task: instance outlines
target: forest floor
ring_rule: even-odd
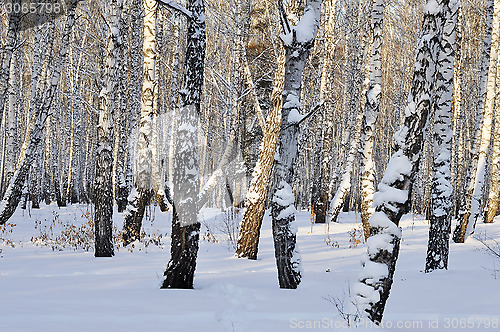
[[[203,224],[194,290],[159,290],[163,272],[169,256],[171,213],[150,209],[144,225],[146,239],[130,248],[117,248],[114,258],[93,258],[90,206],[78,205],[62,208],[52,205],[29,211],[18,209],[7,227],[0,228],[0,331],[217,331],[272,331],[337,329],[346,325],[334,303],[347,306],[350,287],[360,271],[360,256],[366,249],[362,239],[359,214],[343,213],[336,224],[311,226],[309,212],[298,212],[298,245],[301,252],[304,272],[302,282],[297,290],[279,290],[278,285],[269,215],[264,220],[258,260],[236,259],[228,235],[235,236],[238,219],[214,209],[203,210],[201,217]],[[428,222],[408,214],[402,221],[403,238],[393,286],[384,315],[384,330],[432,331],[466,329],[500,331],[500,259],[489,254],[479,238],[492,245],[494,239],[500,239],[500,220],[493,224],[478,224],[475,237],[461,245],[451,244],[449,270],[424,273],[428,227]],[[370,322],[361,322],[357,330],[371,330]],[[123,217],[115,212],[115,225],[120,229]]]

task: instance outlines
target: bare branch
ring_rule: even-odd
[[[312,107],[309,112],[302,117],[299,122],[292,123],[285,128],[286,129],[293,126],[297,126],[301,124],[308,118],[314,114],[319,110],[321,109],[324,104],[324,100],[323,102],[321,102]]]
[[[177,11],[183,15],[190,19],[194,19],[194,17],[193,13],[180,4],[173,0],[156,0],[157,2],[166,6]]]
[[[287,34],[291,32],[291,25],[288,19],[284,5],[282,0],[279,0],[278,2],[278,6],[280,13],[280,19],[284,33],[285,34]]]

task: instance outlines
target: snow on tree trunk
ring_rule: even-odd
[[[137,141],[137,153],[135,157],[136,169],[136,177],[135,186],[128,198],[128,202],[126,210],[124,214],[124,219],[122,239],[125,246],[140,238],[141,227],[146,205],[148,204],[153,194],[152,189],[152,146],[153,118],[155,99],[155,75],[156,49],[155,45],[156,7],[156,0],[144,0],[143,32],[144,36],[143,49],[144,62],[140,113],[139,134]]]
[[[97,137],[98,141],[96,153],[96,166],[94,183],[95,225],[95,257],[110,257],[114,255],[112,232],[113,198],[112,193],[112,177],[113,155],[112,147],[113,125],[112,97],[116,87],[116,80],[118,76],[121,38],[120,33],[120,23],[123,4],[123,0],[111,0],[109,3],[110,12],[107,20],[110,30],[108,33],[107,47],[106,66],[103,81],[103,86],[99,95],[99,123],[97,129]]]
[[[449,2],[449,9],[445,13],[445,20],[442,32],[442,37],[437,64],[435,82],[434,116],[434,145],[433,176],[431,188],[430,213],[430,227],[425,271],[429,272],[436,269],[447,269],[448,264],[449,242],[453,204],[452,198],[453,190],[451,182],[451,146],[453,135],[452,129],[453,85],[455,42],[457,27],[457,18],[460,5],[459,0]]]
[[[295,211],[295,199],[292,189],[294,178],[294,167],[298,152],[299,121],[304,117],[300,114],[301,105],[300,100],[302,85],[302,73],[314,43],[319,24],[319,19],[321,8],[321,0],[309,0],[304,10],[304,14],[296,26],[285,28],[285,33],[281,36],[286,54],[284,83],[281,128],[279,136],[277,153],[275,157],[275,179],[277,184],[271,202],[271,209],[272,225],[278,276],[280,288],[295,289],[301,281],[300,255],[296,244]]]
[[[322,71],[320,87],[320,94],[319,98],[321,103],[323,103],[323,113],[326,124],[323,140],[322,150],[321,171],[319,187],[318,200],[314,208],[314,212],[316,216],[315,223],[325,223],[327,218],[328,205],[330,198],[330,192],[329,188],[330,178],[330,170],[333,129],[333,111],[334,101],[324,97],[333,89],[334,80],[333,73],[334,52],[336,39],[335,40],[335,30],[336,0],[325,1],[323,6],[325,15],[326,16],[324,37],[325,41],[323,66]]]
[[[498,48],[500,44],[500,2],[494,0],[494,6],[491,27],[491,40],[490,47],[484,46],[490,50],[489,62],[487,80],[484,86],[485,89],[482,113],[482,122],[479,139],[475,143],[478,147],[477,154],[471,179],[469,188],[470,200],[470,205],[468,204],[462,218],[460,218],[453,235],[453,240],[458,243],[463,243],[467,237],[473,234],[477,222],[482,221],[484,217],[481,210],[483,199],[483,191],[485,187],[488,151],[490,145],[494,113],[494,105],[496,94],[496,81],[499,73]],[[485,35],[485,44],[487,43],[488,32]]]
[[[3,46],[2,44],[0,75],[0,124],[2,121],[2,114],[7,97],[7,92],[9,80],[12,57],[16,47],[17,38],[20,27],[20,23],[22,11],[13,10],[9,15],[9,20],[6,37]],[[21,4],[21,0],[12,0],[12,8],[18,8]]]
[[[383,39],[383,28],[384,0],[374,0],[372,6],[371,30],[372,35],[370,61],[370,78],[369,88],[365,97],[365,107],[363,117],[363,122],[361,142],[363,146],[362,153],[363,159],[361,175],[361,216],[365,238],[369,238],[370,232],[369,219],[374,212],[373,203],[373,197],[375,190],[374,186],[375,178],[375,164],[373,159],[374,139],[375,141],[374,128],[378,116],[380,105],[380,98],[382,82],[382,70],[381,72],[382,58],[381,56]]]
[[[35,109],[24,143],[21,149],[17,168],[10,182],[5,195],[3,199],[0,203],[0,225],[4,224],[11,217],[20,201],[23,187],[33,160],[36,156],[36,152],[41,141],[45,122],[49,114],[53,100],[56,95],[57,89],[60,79],[61,73],[68,51],[71,32],[75,22],[75,14],[77,5],[80,0],[72,0],[67,3],[66,12],[66,20],[62,36],[59,53],[52,64],[48,78],[46,89],[41,102]]]
[[[400,245],[401,230],[398,226],[401,217],[411,209],[410,199],[413,183],[419,168],[419,164],[423,141],[423,131],[427,121],[427,117],[432,106],[435,70],[443,23],[443,17],[448,5],[448,0],[429,0],[425,7],[422,29],[418,43],[412,87],[409,95],[404,117],[403,123],[394,136],[394,152],[388,164],[383,177],[374,196],[374,204],[376,212],[370,218],[371,235],[367,242],[367,251],[362,260],[363,270],[358,277],[358,283],[354,284],[355,303],[360,313],[364,315],[377,324],[381,322],[384,310],[391,288]]]
[[[174,158],[173,175],[173,190],[174,210],[172,226],[171,258],[164,273],[165,278],[161,288],[179,288],[188,289],[193,288],[193,282],[199,245],[199,238],[200,224],[197,219],[198,207],[197,198],[200,184],[198,158],[198,123],[201,110],[201,97],[204,74],[204,63],[206,46],[205,27],[205,9],[203,0],[187,0],[187,9],[192,15],[188,18],[187,39],[187,49],[185,59],[185,88],[180,92],[181,98],[177,121],[178,127],[174,143],[176,149]]]
[[[253,172],[249,190],[245,199],[245,207],[239,233],[237,245],[236,254],[239,258],[257,259],[260,230],[265,210],[265,201],[268,189],[268,185],[276,151],[281,122],[282,95],[285,71],[285,53],[281,51],[274,79],[274,86],[271,99],[272,103],[272,108],[266,120],[266,129],[259,150],[259,157]]]

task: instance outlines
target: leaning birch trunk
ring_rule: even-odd
[[[351,186],[351,178],[353,171],[354,164],[358,151],[362,125],[363,116],[363,112],[359,111],[356,117],[355,122],[353,125],[354,129],[354,133],[349,152],[346,162],[344,170],[339,187],[335,195],[329,204],[330,205],[329,209],[332,222],[336,222],[338,216],[349,193]]]
[[[51,107],[53,99],[56,95],[57,89],[60,79],[61,73],[69,47],[70,36],[75,20],[75,14],[77,5],[80,0],[71,0],[67,5],[66,19],[59,52],[50,70],[51,71],[46,89],[41,103],[35,109],[30,127],[27,131],[26,138],[21,150],[17,168],[9,184],[4,198],[0,203],[0,225],[5,223],[13,214],[21,198],[22,191],[28,172],[33,160],[36,156],[36,151],[41,141],[43,129]]]
[[[259,155],[254,169],[252,173],[252,179],[247,193],[245,199],[245,207],[242,221],[240,225],[236,251],[237,257],[255,260],[257,259],[260,230],[265,211],[266,199],[276,150],[281,123],[282,96],[285,71],[285,53],[284,49],[280,48],[277,60],[277,66],[274,75],[274,84],[270,99],[271,106],[264,125],[260,119],[263,134],[263,138],[259,147]],[[268,21],[262,19],[259,14],[260,6],[265,2],[256,2],[253,13],[257,19],[257,25],[264,24]],[[296,1],[292,1],[287,4],[293,13],[297,5]],[[257,116],[260,117],[259,113],[260,107],[256,107]],[[295,19],[294,15],[290,15],[290,19]],[[258,103],[257,99],[254,103]]]
[[[172,226],[171,258],[164,273],[164,280],[161,288],[177,288],[188,289],[193,288],[193,282],[199,245],[199,232],[201,226],[197,219],[198,208],[197,199],[200,180],[199,176],[198,153],[198,124],[200,112],[204,73],[204,63],[206,47],[205,26],[205,13],[204,0],[187,0],[187,8],[183,9],[188,16],[187,39],[187,49],[185,59],[185,88],[180,92],[181,98],[177,121],[178,125],[178,131],[174,143],[176,151],[174,156],[173,179],[173,198],[174,202]]]
[[[276,151],[281,122],[282,95],[285,69],[285,54],[283,51],[278,60],[278,66],[275,73],[274,82],[274,86],[271,99],[272,101],[272,108],[266,120],[266,124],[263,139],[260,146],[258,160],[254,169],[249,189],[245,201],[245,208],[240,228],[237,245],[236,254],[239,258],[257,259],[258,247],[261,226],[265,210],[265,201],[268,189],[268,185]]]
[[[140,239],[140,233],[146,205],[148,204],[152,196],[152,149],[151,145],[152,137],[152,127],[155,98],[155,63],[156,59],[155,36],[155,32],[156,0],[143,0],[145,14],[143,18],[144,27],[143,31],[144,35],[143,49],[144,63],[140,115],[139,134],[137,142],[137,154],[135,158],[137,173],[135,186],[129,196],[126,210],[124,214],[124,219],[122,239],[125,246],[136,240]]]
[[[495,1],[489,0],[487,6],[485,24],[485,32],[482,53],[482,57],[479,87],[479,104],[477,113],[475,118],[474,125],[475,138],[471,145],[472,149],[471,154],[473,159],[471,167],[467,171],[465,179],[465,186],[467,186],[467,192],[461,194],[458,222],[453,234],[453,241],[456,243],[463,243],[465,239],[465,232],[470,214],[472,197],[475,185],[476,170],[478,165],[480,140],[482,133],[482,125],[485,113],[485,107],[489,77],[490,66],[490,57],[492,53],[492,35]]]
[[[94,183],[95,225],[95,257],[110,257],[114,255],[112,232],[113,201],[112,186],[113,148],[112,150],[113,124],[112,98],[116,85],[116,80],[119,68],[120,59],[120,25],[123,0],[111,0],[109,3],[110,9],[110,13],[107,20],[110,30],[108,33],[106,65],[103,81],[103,86],[99,95],[99,123],[97,129],[97,137],[98,141],[95,159],[96,166]]]
[[[281,37],[286,53],[283,98],[283,104],[281,114],[281,128],[279,136],[277,156],[275,158],[275,178],[277,186],[274,191],[271,206],[272,225],[276,260],[280,288],[295,289],[300,282],[301,277],[300,256],[296,244],[295,211],[295,199],[292,189],[294,178],[294,167],[298,152],[298,146],[299,124],[302,117],[300,113],[300,99],[302,87],[302,73],[313,46],[318,28],[321,6],[321,0],[308,0],[303,16],[296,26],[290,26],[284,23],[284,33]]]
[[[384,0],[373,0],[372,9],[371,28],[372,38],[371,43],[370,66],[370,78],[369,88],[365,97],[365,107],[363,117],[362,137],[360,142],[363,146],[362,150],[363,158],[361,176],[361,216],[364,233],[366,240],[370,235],[370,226],[368,220],[374,212],[373,203],[373,197],[375,190],[374,184],[375,180],[375,165],[373,157],[375,136],[374,134],[375,124],[379,113],[381,88],[382,86],[381,57],[383,38],[382,34],[383,30]]]
[[[326,16],[324,38],[325,40],[323,65],[320,86],[320,92],[319,99],[323,106],[323,112],[326,124],[323,140],[323,153],[319,188],[318,200],[314,208],[314,212],[316,216],[315,223],[325,223],[327,218],[328,204],[330,199],[329,182],[330,184],[331,155],[331,151],[333,135],[333,114],[334,102],[329,98],[324,97],[333,89],[334,79],[333,74],[334,68],[333,68],[335,45],[335,26],[336,0],[330,0],[324,2],[324,12]]]
[[[447,269],[448,265],[449,242],[453,205],[453,188],[451,182],[451,158],[453,133],[452,128],[454,59],[458,12],[460,5],[459,1],[450,1],[442,33],[442,37],[437,64],[435,81],[434,118],[434,145],[433,176],[431,188],[429,236],[425,271],[429,272],[438,269]]]
[[[375,323],[380,324],[393,281],[396,263],[399,251],[401,236],[401,230],[398,226],[401,217],[410,211],[411,204],[410,200],[413,183],[419,168],[419,164],[423,141],[423,133],[428,114],[432,106],[436,60],[443,22],[443,17],[449,0],[429,0],[425,8],[422,30],[419,38],[412,86],[405,111],[404,122],[394,137],[394,152],[388,164],[383,178],[374,197],[374,204],[376,211],[370,218],[371,234],[367,242],[367,251],[362,260],[363,270],[358,277],[358,282],[354,287],[355,297],[354,301],[360,313]]]
[[[485,97],[480,141],[475,143],[479,145],[477,162],[471,182],[471,190],[470,205],[465,213],[464,218],[460,219],[454,234],[453,240],[458,243],[463,243],[467,237],[473,234],[478,221],[482,221],[484,216],[481,210],[483,199],[483,191],[486,183],[487,153],[490,145],[494,113],[494,105],[496,94],[496,81],[498,79],[500,61],[498,61],[498,48],[500,44],[500,2],[495,0],[492,24],[492,28],[491,47]]]
[[[22,11],[13,10],[9,15],[9,20],[6,38],[4,43],[2,47],[1,57],[0,78],[0,124],[2,121],[2,114],[7,96],[7,92],[10,73],[11,63],[13,54],[16,47],[17,38],[20,27],[20,23]],[[12,0],[12,8],[14,8],[21,5],[21,0]]]

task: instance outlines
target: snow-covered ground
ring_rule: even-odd
[[[312,229],[308,212],[299,212],[298,244],[302,255],[304,275],[298,290],[280,290],[278,286],[269,217],[264,218],[258,261],[235,258],[223,230],[224,216],[214,209],[204,209],[201,245],[193,290],[159,290],[164,268],[169,258],[170,228],[171,214],[152,209],[144,228],[153,240],[162,234],[161,245],[136,245],[132,252],[120,247],[113,258],[94,258],[92,250],[75,249],[35,245],[31,239],[48,233],[53,240],[64,228],[66,238],[77,231],[63,224],[69,223],[79,227],[89,222],[88,206],[60,208],[50,205],[29,212],[18,209],[10,222],[17,226],[3,228],[0,238],[13,240],[13,246],[0,239],[0,331],[272,331],[337,329],[345,324],[333,302],[348,302],[349,284],[355,281],[360,269],[360,254],[366,250],[363,243],[356,245],[352,239],[360,239],[362,234],[358,216],[353,213],[340,215],[339,222],[331,225],[328,231],[325,225],[314,225]],[[424,274],[428,226],[427,222],[408,216],[402,221],[403,239],[393,287],[384,316],[386,330],[408,330],[425,331],[466,329],[500,331],[500,270],[500,260],[488,254],[478,240],[470,239],[463,245],[451,244],[449,270]],[[476,233],[477,237],[500,239],[500,221],[491,225],[479,224]],[[119,230],[122,220],[120,214],[116,213],[114,219]],[[89,226],[81,228],[91,237],[91,230]],[[364,330],[371,325],[362,323],[358,330]],[[207,235],[207,225],[212,235]]]

